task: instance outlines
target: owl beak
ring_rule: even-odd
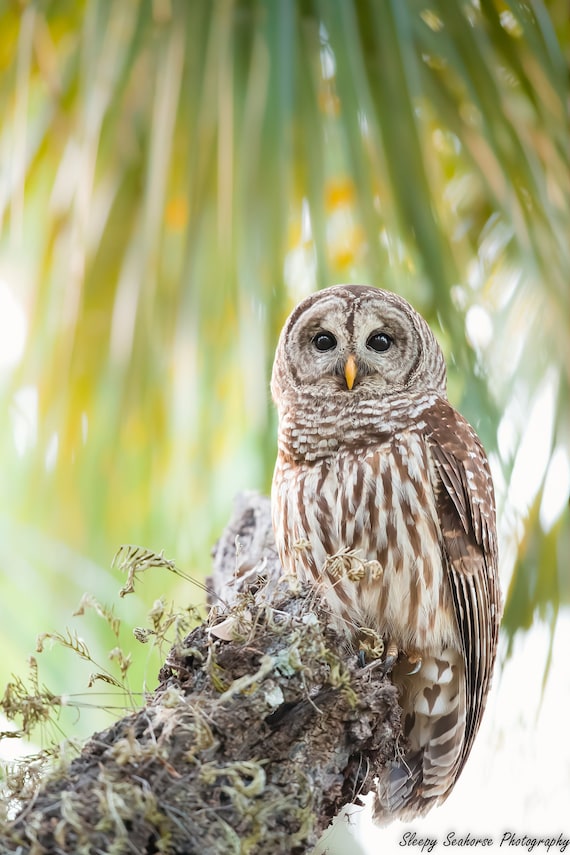
[[[350,390],[352,390],[354,383],[358,370],[356,361],[354,355],[350,354],[346,362],[344,370],[344,374],[346,382],[347,388]]]

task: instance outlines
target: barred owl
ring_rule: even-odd
[[[446,367],[442,352],[425,320],[402,297],[368,286],[340,285],[315,293],[299,304],[286,322],[277,347],[271,386],[279,417],[278,454],[272,488],[273,524],[282,567],[318,590],[355,647],[371,631],[382,637],[402,708],[403,746],[377,785],[375,816],[381,822],[420,816],[448,796],[467,759],[482,718],[495,659],[501,608],[498,579],[494,492],[486,454],[474,430],[446,400]]]

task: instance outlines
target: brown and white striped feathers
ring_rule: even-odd
[[[427,323],[406,301],[392,293],[366,286],[340,285],[315,293],[298,305],[285,324],[277,347],[271,389],[279,414],[278,454],[272,489],[273,525],[283,569],[314,585],[355,644],[371,629],[383,637],[385,645],[400,652],[392,677],[400,689],[404,720],[404,748],[378,785],[375,813],[380,821],[421,815],[448,796],[466,760],[481,720],[495,659],[501,606],[498,578],[493,487],[486,455],[473,429],[448,403],[446,393],[446,370],[443,355]]]

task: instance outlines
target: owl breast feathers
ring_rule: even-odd
[[[277,346],[271,389],[279,414],[278,454],[272,488],[273,525],[283,569],[314,585],[355,645],[370,628],[382,636],[394,662],[392,678],[399,689],[403,716],[404,747],[378,784],[375,813],[379,822],[422,815],[449,794],[466,761],[482,717],[496,655],[501,602],[498,580],[494,492],[487,458],[475,431],[447,402],[445,360],[426,321],[403,298],[377,288],[350,285],[328,288],[299,303],[286,323]]]

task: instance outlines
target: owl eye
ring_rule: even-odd
[[[367,341],[367,347],[377,352],[385,352],[391,347],[393,340],[388,334],[376,332],[369,337]]]
[[[312,341],[317,350],[322,352],[331,350],[335,348],[337,343],[336,338],[330,332],[322,331],[315,335]]]

